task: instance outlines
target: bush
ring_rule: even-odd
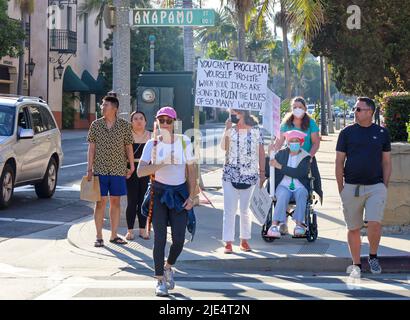
[[[388,129],[390,133],[392,142],[401,141],[408,141],[408,132],[407,123],[409,122],[410,112],[410,92],[390,92],[384,94],[381,100],[381,108],[384,114],[385,124]]]
[[[406,142],[410,143],[410,122],[407,123],[407,127],[408,141]]]
[[[62,106],[62,128],[65,129],[74,129],[75,113],[75,108],[73,107],[75,99],[79,99],[67,93],[63,93]]]

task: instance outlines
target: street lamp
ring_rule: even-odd
[[[63,78],[62,77],[62,73],[63,75],[64,68],[60,62],[59,65],[56,67],[54,67],[54,82],[57,79],[56,74],[55,70],[56,72],[57,70],[58,78],[59,79]]]
[[[33,75],[34,69],[36,64],[34,63],[33,58],[31,58],[29,63],[27,65],[27,63],[25,64],[26,68],[26,75],[28,75],[28,73],[31,77]]]
[[[149,39],[150,45],[150,71],[153,72],[154,70],[154,56],[155,42],[156,38],[155,35],[150,35],[148,39]]]

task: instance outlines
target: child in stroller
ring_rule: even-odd
[[[321,181],[315,158],[311,158],[310,154],[301,148],[304,142],[306,134],[297,130],[293,130],[284,133],[287,143],[287,147],[282,149],[276,154],[275,159],[269,161],[269,165],[275,167],[275,194],[276,202],[274,208],[273,217],[269,214],[262,231],[262,235],[265,240],[272,240],[280,238],[282,234],[287,232],[287,210],[289,203],[296,202],[296,207],[292,214],[296,225],[293,233],[294,237],[305,237],[315,240],[317,236],[316,214],[313,211],[313,190],[322,198]]]

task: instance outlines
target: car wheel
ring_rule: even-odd
[[[45,175],[43,179],[40,183],[36,184],[35,185],[35,191],[38,197],[41,198],[48,198],[52,197],[55,191],[57,183],[58,169],[57,163],[56,162],[54,158],[51,158],[46,171]]]
[[[14,188],[14,171],[12,167],[8,164],[6,164],[1,175],[0,180],[0,209],[2,209],[7,208],[10,204],[12,199]]]

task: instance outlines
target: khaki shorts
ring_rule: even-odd
[[[343,212],[346,224],[349,230],[353,230],[360,229],[363,225],[363,211],[365,211],[364,220],[367,221],[373,221],[380,222],[383,220],[385,204],[387,197],[387,189],[383,183],[379,183],[374,185],[360,185],[359,190],[359,196],[355,198],[355,193],[357,185],[351,184],[345,184],[344,188],[340,194],[342,202]]]

